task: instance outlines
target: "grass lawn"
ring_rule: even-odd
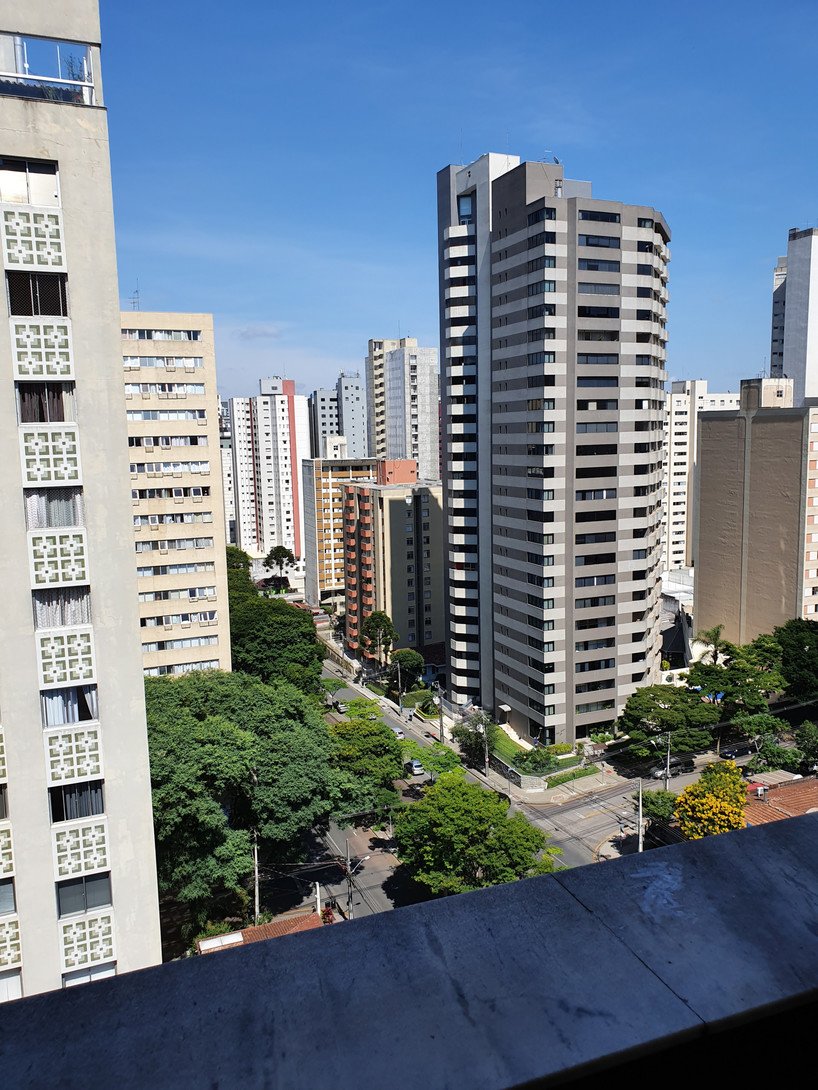
[[[598,770],[595,766],[582,768],[552,776],[548,778],[546,787],[550,788],[567,782],[595,774]]]
[[[497,739],[494,746],[494,754],[502,760],[509,764],[514,765],[516,759],[525,751],[512,740],[504,731],[500,730],[497,735]]]

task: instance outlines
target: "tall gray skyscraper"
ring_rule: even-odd
[[[95,0],[0,0],[0,214],[3,275],[0,339],[4,378],[0,384],[0,498],[4,543],[0,556],[4,602],[0,645],[0,1002],[149,966],[161,960],[158,903],[126,428],[123,398],[119,311],[106,111],[102,97],[99,14]]]
[[[317,389],[308,397],[311,454],[314,459],[326,456],[321,441],[337,436],[345,436],[348,457],[357,459],[366,457],[368,448],[367,402],[365,388],[359,374],[348,374],[342,371],[334,389]]]
[[[813,279],[813,268],[818,274],[818,228],[800,229],[789,230],[787,257],[780,257],[774,271],[772,316],[770,377],[787,377],[793,380],[793,397],[795,407],[803,405],[806,398],[818,398],[818,275]]]
[[[436,349],[419,347],[414,343],[404,343],[386,352],[384,359],[385,433],[385,453],[381,456],[390,459],[413,459],[417,462],[419,479],[426,480],[439,480],[439,398],[438,355]]]
[[[593,199],[590,183],[564,179],[562,166],[489,153],[468,166],[449,166],[438,174],[441,343],[443,351],[444,490],[447,524],[447,597],[450,693],[455,703],[490,707],[522,734],[547,740],[573,741],[609,724],[636,686],[658,680],[661,506],[668,248],[669,232],[662,215],[652,208]]]

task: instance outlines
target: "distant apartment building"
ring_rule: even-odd
[[[789,230],[787,256],[780,257],[774,272],[773,287],[770,376],[775,377],[785,376],[793,380],[793,397],[795,407],[803,405],[806,399],[818,398],[818,228]]]
[[[305,547],[305,599],[309,605],[319,606],[328,602],[340,606],[344,597],[345,575],[343,485],[362,481],[384,484],[392,481],[411,482],[417,479],[415,462],[387,462],[374,459],[354,459],[342,457],[307,460],[303,464]]]
[[[694,626],[699,631],[722,623],[724,639],[741,645],[795,617],[818,619],[818,408],[792,405],[792,379],[754,379],[741,382],[741,404],[738,410],[704,413],[699,419],[694,536]]]
[[[386,401],[384,363],[386,353],[410,342],[405,339],[369,339],[368,344],[367,356],[365,360],[365,369],[367,405],[368,439],[368,456],[376,458],[386,456]]]
[[[0,637],[0,1002],[139,969],[161,962],[157,885],[125,421],[120,360],[119,310],[106,110],[102,95],[98,6],[93,0],[0,1],[0,244],[4,281],[0,343],[4,377],[0,385],[0,490],[4,544],[0,553],[4,606]]]
[[[441,484],[419,483],[374,484],[350,483],[343,486],[344,539],[345,543],[345,617],[347,646],[366,654],[360,633],[364,621],[373,611],[384,611],[389,615],[398,633],[395,647],[410,647],[423,654],[427,661],[441,662],[444,651],[443,568],[444,564],[444,537]]]
[[[366,392],[359,375],[341,372],[334,389],[317,389],[308,397],[311,453],[312,458],[324,457],[325,442],[341,436],[346,439],[348,453],[350,458],[366,458],[368,451],[368,437]]]
[[[122,313],[122,352],[144,673],[148,675],[178,674],[201,669],[231,669],[226,569],[226,535],[213,321],[209,314],[128,311]]]
[[[294,380],[276,377],[260,380],[259,396],[234,398],[230,401],[233,449],[233,478],[236,518],[236,544],[255,559],[264,558],[272,547],[280,545],[292,550],[303,573],[304,544],[302,463],[310,451],[309,417],[306,396],[296,394]]]
[[[635,688],[658,680],[660,667],[661,500],[669,230],[662,214],[651,207],[593,198],[590,183],[566,179],[559,163],[521,163],[516,156],[489,154],[466,166],[450,166],[438,173],[444,491],[449,689],[456,704],[475,702],[503,717],[521,734],[549,741],[572,741],[608,727]]]
[[[236,540],[235,521],[235,505],[233,481],[232,446],[232,427],[230,417],[229,400],[225,398],[219,398],[219,429],[220,455],[222,478],[222,488],[224,504],[224,515],[226,539],[228,544],[235,545]]]
[[[664,513],[663,568],[668,571],[692,566],[692,527],[694,474],[697,461],[697,424],[699,413],[712,410],[735,409],[739,407],[740,397],[739,393],[720,393],[708,392],[706,380],[672,381],[670,392],[666,394],[667,413],[665,427],[664,471]]]
[[[419,347],[414,343],[403,343],[386,352],[384,359],[385,420],[386,428],[384,457],[392,459],[412,458],[417,462],[419,478],[426,480],[438,480],[440,476],[439,425],[439,386],[437,349]]]

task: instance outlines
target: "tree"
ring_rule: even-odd
[[[732,760],[706,766],[697,782],[689,786],[678,796],[674,809],[674,815],[679,824],[681,832],[689,839],[697,839],[745,827],[746,823],[744,813],[746,790],[740,771]]]
[[[355,816],[368,812],[374,812],[399,803],[399,797],[392,784],[403,772],[403,762],[401,746],[395,733],[378,717],[346,719],[330,727],[334,743],[333,764],[339,774],[341,796],[334,812],[339,823],[346,824]]]
[[[268,682],[277,679],[289,681],[305,692],[316,693],[320,691],[320,678],[323,661],[323,652],[310,614],[279,599],[270,599],[256,596],[239,598],[237,603],[231,595],[231,646],[234,669],[255,675]]]
[[[382,655],[388,657],[390,649],[398,638],[398,634],[390,617],[383,611],[377,610],[367,616],[361,626],[361,636],[371,656],[377,658],[380,662]]]
[[[268,570],[278,569],[279,580],[283,578],[283,571],[285,567],[290,568],[295,567],[297,563],[296,559],[292,551],[285,546],[281,545],[277,545],[270,550],[264,560],[264,567]]]
[[[795,773],[799,771],[805,760],[803,752],[797,748],[781,746],[776,740],[767,738],[760,742],[757,753],[750,760],[744,768],[751,775],[768,771],[783,770]]]
[[[459,747],[466,764],[474,768],[484,769],[488,762],[488,757],[493,751],[500,728],[485,711],[475,711],[464,717],[461,723],[454,727],[452,735]]]
[[[710,647],[711,660],[712,664],[717,664],[723,642],[721,637],[724,629],[724,624],[717,624],[711,628],[703,630],[696,635],[695,640]]]
[[[244,571],[249,576],[251,564],[251,560],[248,554],[236,546],[228,545],[226,548],[226,565],[228,571],[235,570]]]
[[[642,792],[642,810],[644,818],[664,822],[668,822],[672,819],[677,798],[676,794],[670,791],[660,789],[658,790],[646,790]],[[634,801],[634,808],[638,811],[638,800],[639,796],[637,791],[632,797]]]
[[[312,828],[325,822],[340,795],[339,778],[331,766],[332,744],[326,724],[312,703],[293,687],[280,681],[270,686],[244,674],[207,671],[178,676],[146,679],[147,719],[160,890],[186,904],[199,922],[210,917],[216,903],[226,894],[242,898],[244,883],[252,867],[251,837],[257,831],[263,849],[271,859],[292,861],[301,851],[302,838]]]
[[[800,699],[818,694],[818,622],[796,618],[774,629],[773,635],[782,650],[781,672],[786,680],[789,694]]]
[[[395,828],[395,837],[401,862],[416,880],[438,895],[459,893],[553,871],[560,850],[549,845],[547,836],[518,812],[509,817],[509,805],[494,793],[466,782],[460,774],[443,773],[434,785],[426,789],[423,799],[399,813]]]
[[[671,751],[678,753],[708,748],[711,741],[710,729],[719,719],[719,708],[703,701],[698,693],[669,685],[653,685],[637,689],[628,699],[618,722],[619,730],[629,735],[632,743],[631,752],[634,757],[645,759],[656,753],[647,743],[661,735],[671,734]]]
[[[818,726],[806,720],[795,730],[795,739],[803,755],[805,764],[811,768],[818,764]]]
[[[404,762],[414,759],[420,760],[423,766],[434,778],[444,773],[458,771],[463,774],[464,770],[459,758],[450,747],[435,741],[429,746],[422,746],[411,739],[405,739],[400,742]]]
[[[692,666],[688,673],[688,687],[699,690],[702,695],[719,700],[722,720],[730,720],[740,711],[752,713],[768,711],[769,697],[786,689],[786,681],[776,666],[773,649],[766,639],[760,643],[756,641],[742,648],[722,642],[720,654],[722,661],[718,664],[706,663],[702,660]]]
[[[417,684],[426,666],[422,655],[414,650],[410,649],[399,649],[392,654],[390,663],[389,684],[392,689],[398,689],[398,672],[400,676],[400,692],[411,691]]]
[[[333,677],[321,678],[320,683],[321,687],[328,696],[333,697],[338,692],[345,688],[347,683],[342,680]]]

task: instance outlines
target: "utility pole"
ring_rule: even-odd
[[[253,834],[253,851],[254,873],[254,924],[258,925],[260,910],[259,876],[258,859],[258,830],[254,827]]]
[[[345,842],[346,846],[346,866],[347,888],[347,919],[353,920],[352,880],[351,873],[351,864],[348,837]]]
[[[489,757],[488,734],[486,724],[483,722],[481,729],[483,737],[484,749],[484,773],[487,779],[489,768]]]
[[[445,744],[444,730],[443,707],[443,695],[441,686],[439,680],[436,683],[438,698],[439,720],[439,740],[441,744]]]
[[[667,748],[666,763],[664,781],[664,787],[665,791],[669,791],[670,768],[671,746],[671,735],[668,731],[667,738]]]
[[[402,718],[403,713],[401,675],[399,661],[395,663],[397,670],[398,694],[399,709],[399,713]]]
[[[315,884],[316,910],[320,918],[322,909],[321,900],[320,885],[317,881]]]
[[[642,806],[643,802],[642,789],[642,779],[640,776],[639,781],[638,808],[638,851],[639,853],[643,852],[643,810]]]

